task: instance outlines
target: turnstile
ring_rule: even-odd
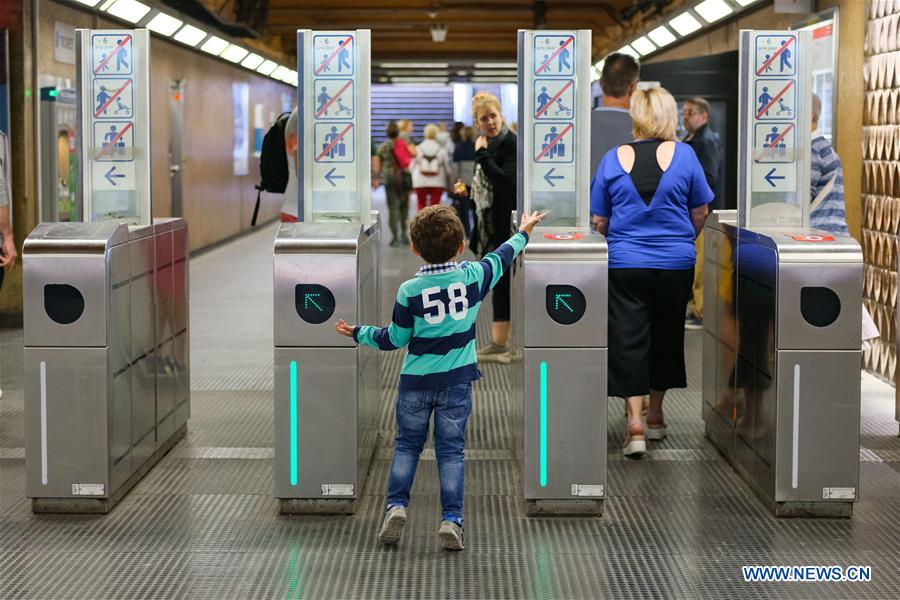
[[[604,237],[586,228],[537,228],[518,263],[513,278],[513,319],[519,326],[513,341],[524,358],[515,371],[514,385],[524,401],[515,407],[516,453],[521,469],[524,498],[528,514],[602,514],[607,478],[607,281],[608,247]]]
[[[377,351],[336,333],[334,323],[341,318],[355,323],[372,324],[380,321],[379,249],[380,228],[376,213],[369,228],[359,223],[282,223],[274,243],[275,407],[275,493],[282,513],[343,513],[354,512],[377,441],[375,422],[380,394],[380,360]]]
[[[188,240],[186,223],[180,219],[160,219],[148,226],[129,226],[114,222],[86,223],[42,223],[24,240],[24,293],[26,490],[34,512],[108,512],[185,433],[189,415]]]
[[[729,215],[712,214],[705,228],[704,291],[705,295],[703,413],[708,437],[778,516],[851,516],[853,503],[858,499],[860,406],[862,254],[859,244],[851,238],[836,238],[818,230],[752,229],[737,227]]]

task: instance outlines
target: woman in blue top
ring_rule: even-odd
[[[626,456],[641,457],[646,451],[646,439],[661,440],[667,434],[661,403],[668,388],[686,388],[684,357],[684,315],[691,292],[696,254],[694,242],[708,214],[707,205],[714,197],[695,153],[687,144],[676,142],[677,107],[673,98],[664,88],[638,90],[632,95],[630,107],[635,141],[610,150],[603,158],[591,185],[591,209],[593,226],[609,240],[609,395],[626,398],[628,414],[628,433],[623,451]],[[649,393],[650,397],[646,436],[641,419],[642,398]]]

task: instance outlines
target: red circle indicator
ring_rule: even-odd
[[[569,232],[571,233],[544,234],[545,239],[555,240],[560,241],[572,241],[579,240],[583,238],[583,234],[576,232]]]
[[[831,242],[836,241],[834,237],[830,235],[790,235],[790,237],[796,241],[805,242]]]

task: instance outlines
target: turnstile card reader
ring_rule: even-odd
[[[275,493],[283,513],[352,512],[362,489],[376,442],[375,421],[380,392],[378,352],[335,333],[334,322],[340,318],[359,323],[379,322],[378,251],[380,233],[377,215],[368,229],[359,223],[304,223],[282,224],[276,237],[274,250],[275,348]]]
[[[537,228],[525,250],[523,262],[514,279],[514,315],[524,331],[515,337],[521,343],[523,360],[516,373],[516,389],[522,393],[521,415],[517,415],[517,453],[522,471],[524,499],[529,513],[600,513],[606,490],[607,369],[607,244],[604,237],[586,228]]]
[[[187,229],[183,219],[164,219],[151,226],[131,227],[118,223],[42,223],[24,240],[24,300],[26,491],[35,512],[108,512],[185,433],[189,414]]]

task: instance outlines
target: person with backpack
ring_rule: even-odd
[[[419,210],[439,203],[443,192],[447,189],[450,170],[449,157],[447,151],[437,140],[439,132],[438,126],[429,123],[424,130],[424,141],[416,147],[415,157],[412,167],[412,184],[417,196]]]
[[[281,114],[270,127],[263,139],[259,162],[260,174],[260,183],[256,184],[257,198],[250,225],[255,226],[258,218],[262,191],[284,195],[285,199],[282,206],[280,218],[282,222],[298,222],[297,150],[298,146],[297,108],[291,112]],[[288,156],[293,157],[289,162]]]
[[[399,138],[399,127],[394,121],[390,121],[386,128],[387,139],[378,148],[376,153],[379,158],[381,179],[384,184],[388,210],[388,220],[392,238],[390,244],[393,248],[410,244],[407,235],[407,222],[409,206],[409,192],[404,187],[404,177],[405,169],[400,163],[400,154],[405,155],[407,167],[411,159],[405,145]],[[403,148],[397,148],[401,143]]]

